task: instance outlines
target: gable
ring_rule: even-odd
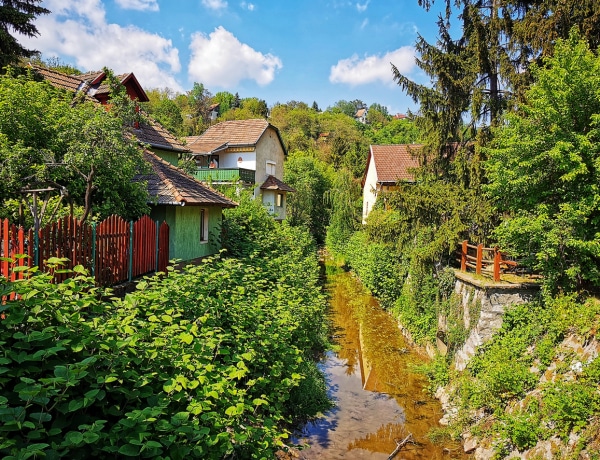
[[[414,155],[423,146],[419,144],[398,144],[396,145],[371,145],[362,182],[363,188],[365,182],[367,173],[369,168],[375,168],[376,183],[384,183],[393,184],[400,180],[407,181],[413,181],[414,177],[411,169],[419,167],[419,161]]]

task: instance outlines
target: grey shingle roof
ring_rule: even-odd
[[[289,192],[296,192],[296,190],[282,181],[271,175],[269,175],[265,181],[260,187],[260,189],[267,190],[279,190]]]
[[[219,206],[225,208],[232,208],[238,204],[219,192],[206,186],[180,169],[162,159],[155,154],[146,150],[144,154],[146,161],[151,165],[151,171],[147,174],[137,176],[135,180],[147,181],[147,188],[154,204],[197,206]]]

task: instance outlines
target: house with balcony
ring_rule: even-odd
[[[249,119],[225,121],[211,126],[201,136],[190,136],[186,138],[186,147],[194,158],[198,168],[194,176],[201,181],[216,184],[225,184],[238,183],[252,188],[255,197],[260,197],[263,204],[278,221],[286,218],[287,194],[296,191],[283,182],[284,161],[287,154],[279,130],[264,119]]]

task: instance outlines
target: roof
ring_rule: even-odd
[[[397,144],[393,145],[371,145],[362,182],[363,187],[365,181],[368,168],[372,157],[378,183],[395,183],[400,180],[409,181],[413,181],[414,177],[410,169],[419,167],[419,160],[413,155],[423,146],[420,144]]]
[[[201,136],[190,136],[186,138],[188,148],[194,153],[203,154],[210,153],[218,148],[220,149],[230,147],[255,146],[267,129],[271,128],[276,132],[284,152],[286,152],[279,130],[264,119],[249,119],[245,120],[233,120],[221,122],[211,126]]]
[[[355,118],[359,118],[363,116],[367,113],[367,109],[365,108],[360,108],[362,109],[358,109],[355,115]]]
[[[272,175],[269,175],[265,181],[260,187],[260,189],[265,190],[278,190],[288,192],[296,192],[296,190],[290,186],[286,184]]]
[[[106,99],[109,95],[110,89],[108,85],[104,83],[106,75],[103,71],[95,71],[77,75],[67,75],[52,69],[48,69],[40,66],[31,65],[35,72],[42,76],[46,80],[50,82],[53,86],[73,92],[81,91],[87,96],[98,102],[102,99]],[[149,99],[133,73],[128,73],[116,76],[122,84],[133,89],[137,96],[139,101],[146,103]]]
[[[188,175],[184,171],[162,159],[152,152],[146,150],[143,155],[152,168],[150,173],[136,176],[137,181],[147,181],[147,190],[152,199],[151,204],[198,206],[217,206],[225,208],[234,208],[237,204],[219,192],[212,189],[196,179]]]
[[[170,150],[182,152],[188,152],[189,150],[172,134],[159,123],[147,117],[144,121],[140,123],[139,128],[133,130],[133,132],[140,142],[148,144],[153,147],[165,150]]]
[[[88,100],[98,103],[107,98],[109,94],[109,87],[104,83],[106,75],[103,71],[89,72],[79,75],[67,75],[54,70],[32,65],[31,67],[41,76],[55,87],[75,93],[82,91]],[[180,141],[156,121],[147,117],[145,121],[140,124],[139,128],[132,130],[140,142],[148,144],[153,147],[165,150],[184,152],[188,151]],[[135,93],[140,95],[137,100],[144,102],[148,100],[147,96],[133,73],[116,76],[124,86],[132,88]]]

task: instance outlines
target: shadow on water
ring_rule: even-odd
[[[326,284],[329,297],[329,312],[334,350],[327,353],[319,365],[327,380],[331,397],[336,406],[321,418],[304,426],[294,441],[307,447],[298,453],[300,459],[387,459],[399,442],[411,433],[415,442],[407,444],[396,457],[404,459],[466,459],[459,444],[441,446],[432,444],[427,437],[428,430],[437,426],[442,414],[440,403],[425,392],[426,378],[410,370],[412,366],[423,362],[423,358],[409,348],[399,330],[396,321],[380,307],[375,299],[365,292],[353,276],[332,265],[326,265]]]

